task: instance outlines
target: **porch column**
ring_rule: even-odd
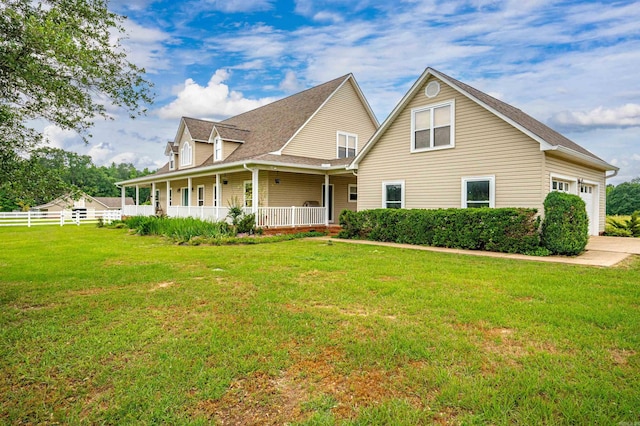
[[[192,178],[190,177],[188,178],[187,197],[187,203],[188,209],[187,209],[189,217],[191,215],[192,193]]]
[[[135,195],[136,197],[135,202],[136,206],[138,206],[140,205],[139,200],[139,186],[140,185],[136,184],[136,191]]]
[[[155,213],[156,207],[156,191],[155,182],[152,182],[151,187],[151,196],[150,194],[151,204]]]
[[[121,188],[121,206],[122,212],[124,215],[125,201],[125,187],[124,184]]]
[[[167,211],[164,213],[168,215],[169,211],[169,206],[171,205],[170,200],[170,181],[167,180],[166,183],[166,210]]]
[[[215,187],[213,203],[215,208],[216,220],[219,220],[219,211],[221,196],[220,175],[219,173],[216,173],[215,178],[216,178],[215,183]]]
[[[329,225],[329,207],[331,203],[330,204],[329,195],[329,175],[325,174],[324,196],[325,203],[325,226],[328,227]]]
[[[260,169],[256,168],[252,170],[252,213],[257,215],[258,211],[259,193],[259,170]]]

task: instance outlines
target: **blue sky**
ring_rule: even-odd
[[[640,1],[467,0],[350,0],[206,0],[202,1],[146,0],[111,0],[111,10],[128,17],[125,25],[129,38],[123,42],[131,60],[146,69],[148,79],[155,84],[156,99],[147,116],[131,121],[123,111],[112,110],[113,121],[97,122],[90,145],[84,147],[73,134],[48,125],[45,130],[53,145],[93,156],[95,164],[129,161],[140,167],[158,167],[165,163],[164,145],[174,138],[181,115],[220,120],[348,73],[353,73],[381,123],[426,67],[432,67],[518,107],[557,130],[622,170],[612,183],[620,183],[640,175]]]

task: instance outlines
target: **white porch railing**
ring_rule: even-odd
[[[256,219],[256,227],[287,227],[304,226],[325,225],[325,207],[293,207],[259,207]]]
[[[293,207],[259,207],[256,217],[256,226],[262,228],[309,226],[325,225],[325,207]],[[172,217],[190,217],[215,221],[225,220],[229,221],[228,217],[229,211],[229,207],[185,206],[170,206],[167,210],[167,216]],[[137,215],[150,216],[156,214],[153,210],[152,206],[125,206],[125,216],[134,215],[134,207],[146,209],[137,210]],[[245,215],[252,213],[251,208],[244,208]]]
[[[29,227],[43,225],[64,225],[73,224],[77,225],[89,223],[97,223],[100,219],[107,223],[111,223],[112,221],[121,219],[121,210],[106,210],[102,211],[88,210],[77,210],[75,211],[67,210],[56,212],[39,212],[35,211],[21,212],[0,212],[0,226],[25,226]]]
[[[150,216],[155,215],[155,210],[154,206],[150,205],[124,205],[123,216]]]

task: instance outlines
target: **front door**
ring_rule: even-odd
[[[334,221],[334,217],[333,212],[334,207],[333,184],[329,184],[329,202],[328,206],[329,214],[329,222],[333,222]],[[326,206],[325,193],[325,184],[323,184],[322,187],[322,206],[324,207]]]

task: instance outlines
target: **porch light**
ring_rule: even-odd
[[[226,185],[228,184],[228,180],[223,178],[222,182],[225,186]]]
[[[280,184],[280,178],[275,178],[275,184]]]

